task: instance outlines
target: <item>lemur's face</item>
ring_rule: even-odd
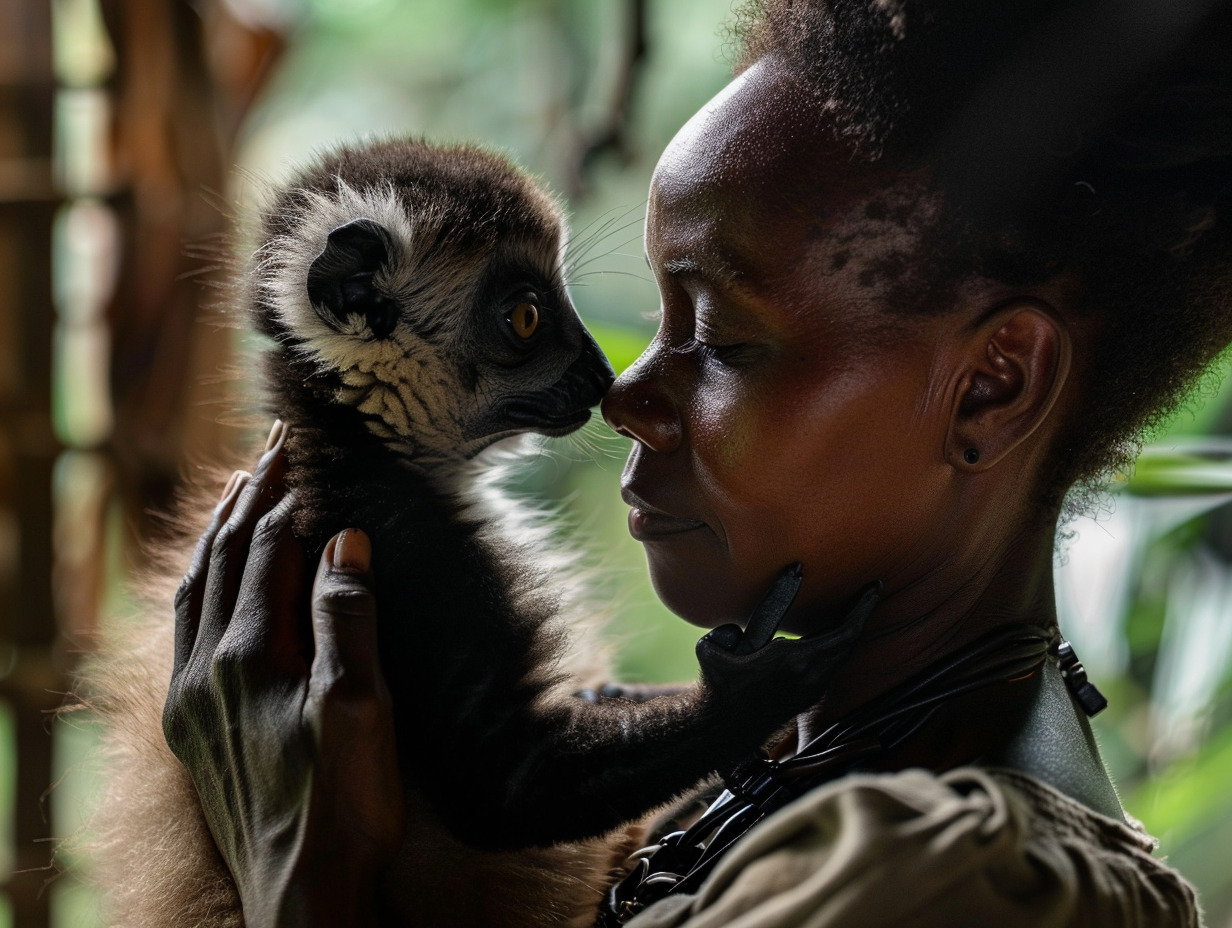
[[[561,268],[561,224],[553,203],[527,183],[528,200],[537,195],[542,202],[477,202],[478,213],[458,215],[456,197],[428,195],[414,186],[354,187],[338,176],[333,190],[304,191],[304,204],[264,249],[269,256],[260,303],[279,317],[273,333],[291,350],[308,359],[337,402],[352,406],[363,416],[369,429],[393,446],[421,458],[466,459],[498,440],[527,431],[561,436],[582,426],[614,378],[610,366],[581,322],[564,287]]]

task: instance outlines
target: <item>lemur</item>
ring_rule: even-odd
[[[333,532],[356,525],[371,536],[382,667],[391,692],[409,814],[405,852],[395,866],[388,905],[398,924],[502,926],[590,923],[613,857],[632,850],[621,836],[601,838],[754,748],[822,694],[819,682],[775,648],[701,647],[702,683],[651,701],[575,698],[578,682],[561,672],[562,596],[532,551],[472,506],[484,449],[528,432],[559,436],[581,426],[614,378],[612,370],[571,304],[563,274],[565,222],[556,200],[501,157],[472,147],[435,147],[416,141],[387,141],[339,150],[304,171],[275,197],[261,219],[261,241],[242,288],[252,326],[269,338],[263,367],[269,411],[287,422],[287,482],[301,504],[295,529],[314,561]],[[189,780],[165,746],[158,722],[173,650],[168,606],[111,653],[90,682],[90,699],[103,713],[115,767],[97,828],[117,925],[242,925],[235,889],[211,844]]]

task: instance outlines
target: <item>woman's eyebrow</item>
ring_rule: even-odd
[[[663,270],[668,274],[672,276],[680,276],[699,273],[701,268],[697,261],[689,258],[669,259],[663,263]]]
[[[663,270],[673,277],[689,275],[704,276],[716,281],[727,282],[735,281],[743,276],[738,270],[721,258],[710,258],[704,261],[691,258],[668,259],[663,264]]]

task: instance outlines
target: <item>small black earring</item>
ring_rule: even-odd
[[[980,454],[977,448],[967,448],[963,454],[963,458],[966,463],[970,465],[976,464],[980,459]]]

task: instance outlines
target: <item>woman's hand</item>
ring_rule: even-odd
[[[333,538],[324,551],[308,596],[306,556],[290,532],[295,497],[284,493],[283,428],[277,423],[254,474],[236,473],[203,536],[176,599],[175,666],[163,720],[167,741],[192,776],[217,846],[236,880],[249,927],[372,924],[378,875],[401,843],[404,800],[397,768],[390,698],[378,666],[374,602],[369,587],[370,545],[364,533],[350,529]]]

